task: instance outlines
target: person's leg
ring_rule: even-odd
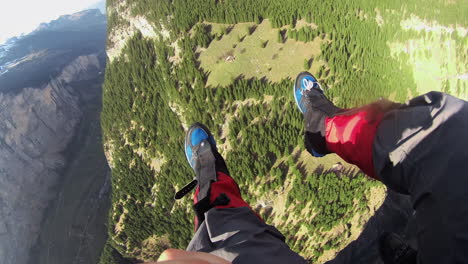
[[[416,214],[418,234],[417,238],[420,263],[468,263],[468,188],[468,150],[468,103],[447,94],[433,92],[418,97],[399,108],[387,113],[378,128],[373,147],[373,161],[376,172],[387,186],[400,192],[410,194]]]
[[[360,123],[353,124],[351,120],[335,132],[341,136],[351,127],[357,142],[365,141],[365,137],[371,140],[370,144],[347,145],[347,140],[339,141],[332,150],[348,160],[353,151],[369,151],[367,155],[359,155],[352,161],[357,165],[372,163],[374,175],[390,188],[401,193],[410,195],[416,214],[418,233],[418,260],[423,263],[464,263],[468,262],[468,196],[468,158],[468,103],[443,93],[433,92],[418,97],[399,107],[385,112],[377,123],[362,122],[371,128],[366,130],[355,129]],[[336,120],[340,120],[340,114],[327,119],[326,128],[335,126]],[[327,146],[332,146],[333,138],[327,129]]]
[[[194,198],[194,209],[196,213],[196,232],[187,249],[189,251],[197,251],[210,253],[221,257],[234,263],[306,263],[304,259],[294,252],[286,245],[284,236],[274,227],[266,224],[251,208],[242,198],[239,187],[232,177],[230,177],[225,162],[216,149],[216,145],[212,135],[207,128],[197,123],[189,129],[186,139],[186,153],[190,164],[195,171],[197,179],[175,195],[179,200],[192,189],[196,187]]]
[[[309,72],[302,72],[296,79],[294,90],[294,96],[299,109],[303,113],[305,128],[305,145],[310,154],[316,157],[321,157],[330,153],[335,153],[349,163],[355,164],[364,172],[373,178],[377,178],[372,161],[372,148],[376,130],[383,117],[384,113],[399,106],[400,105],[386,100],[381,100],[363,107],[351,109],[342,109],[335,106],[324,94],[321,86],[315,78]]]
[[[317,86],[304,87],[298,79],[295,89],[301,89],[304,95],[300,100],[306,111],[298,104],[304,114],[306,130],[306,145],[310,153],[315,156],[318,149],[323,155],[334,151],[345,160],[358,166],[368,175],[378,179],[394,190],[410,195],[417,215],[419,260],[425,263],[451,263],[468,261],[468,207],[467,174],[468,164],[467,160],[468,132],[468,104],[464,101],[442,93],[433,92],[416,98],[403,105],[394,104],[382,101],[357,109],[345,110],[323,111],[324,108],[333,109]],[[319,124],[314,124],[314,120],[320,120]]]

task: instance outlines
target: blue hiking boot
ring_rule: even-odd
[[[191,166],[195,171],[198,160],[200,158],[197,154],[193,155],[202,148],[212,149],[216,151],[217,150],[216,145],[214,138],[211,133],[204,125],[199,123],[194,123],[188,130],[186,134],[185,143],[185,153],[188,161]]]
[[[185,154],[190,165],[195,172],[196,178],[175,194],[175,199],[180,199],[190,192],[198,186],[198,193],[195,199],[193,207],[196,214],[195,226],[196,230],[204,220],[204,214],[212,208],[216,206],[229,204],[230,199],[225,193],[221,193],[214,201],[210,201],[211,184],[217,181],[217,172],[222,172],[229,175],[225,162],[217,150],[214,138],[210,131],[203,124],[196,123],[188,129],[185,140]]]
[[[216,176],[218,171],[229,175],[225,162],[217,150],[216,143],[213,136],[206,126],[199,123],[195,123],[188,129],[185,140],[185,153],[189,164],[195,172],[196,178],[176,193],[175,199],[180,199],[190,192],[198,185],[200,185],[200,190],[198,196],[199,201],[206,197],[209,192],[209,187],[212,182],[216,181],[217,177]]]
[[[308,72],[301,72],[296,78],[294,89],[294,97],[297,105],[302,114],[306,113],[309,109],[308,105],[308,101],[304,95],[314,89],[314,90],[323,94],[323,90],[320,84],[314,76]]]
[[[310,154],[316,157],[322,157],[327,154],[330,153],[326,147],[325,134],[325,118],[334,116],[337,113],[341,111],[341,109],[337,107],[329,100],[325,96],[322,87],[315,77],[308,72],[302,72],[297,76],[294,87],[294,97],[297,105],[304,117],[305,127],[305,145]]]

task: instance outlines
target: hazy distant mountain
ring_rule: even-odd
[[[97,26],[105,24],[105,21],[103,21],[103,14],[97,9],[91,9],[69,15],[65,15],[60,17],[56,20],[54,20],[49,23],[41,23],[39,27],[33,32],[43,32],[47,30],[52,31],[83,31],[86,29],[95,29],[95,26]]]
[[[106,14],[106,1],[104,0],[102,1],[101,1],[89,7],[89,9],[98,9],[104,14]]]
[[[54,76],[58,74],[63,67],[72,60],[83,54],[90,54],[101,51],[106,39],[106,17],[97,9],[81,11],[71,15],[65,15],[47,24],[43,23],[36,30],[29,34],[18,38],[9,39],[6,43],[0,46],[0,91],[10,90],[9,91],[33,85],[44,84]]]

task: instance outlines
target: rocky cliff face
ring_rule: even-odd
[[[72,83],[89,80],[97,77],[102,69],[98,54],[80,56],[64,67],[59,75],[40,87],[30,87],[22,89],[18,93],[0,92],[0,245],[0,258],[4,264],[15,263],[25,263],[30,249],[37,239],[45,209],[56,193],[53,189],[65,164],[65,158],[63,153],[73,136],[76,127],[80,120],[82,113],[80,109],[80,98]]]

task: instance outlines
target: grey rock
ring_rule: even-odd
[[[82,115],[78,92],[74,90],[73,82],[91,79],[96,77],[101,67],[97,54],[79,57],[65,67],[59,75],[41,87],[30,87],[23,89],[18,94],[6,93],[0,93],[0,159],[0,258],[4,264],[17,263],[26,263],[29,251],[36,241],[44,215],[46,209],[50,201],[55,197],[55,193],[52,189],[59,179],[60,171],[65,166],[65,158],[63,152],[72,139],[73,135]]]

